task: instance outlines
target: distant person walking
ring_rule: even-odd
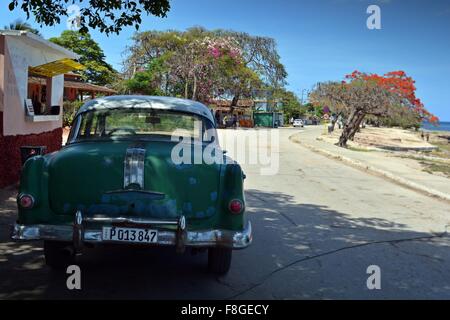
[[[235,130],[237,126],[237,116],[235,113],[232,117],[232,125]]]
[[[329,133],[330,135],[333,131],[333,126],[332,122],[329,122],[327,126],[328,135]]]
[[[216,125],[219,125],[220,123],[220,114],[217,110],[215,114]]]

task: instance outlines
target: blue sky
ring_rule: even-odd
[[[302,89],[310,89],[316,82],[330,80],[340,80],[346,74],[356,69],[367,72],[383,73],[395,70],[404,70],[417,81],[418,97],[422,99],[429,110],[439,116],[442,121],[450,121],[450,104],[448,96],[450,92],[450,0],[304,0],[279,1],[267,0],[172,0],[168,17],[163,19],[151,17],[144,18],[141,30],[159,30],[174,29],[181,30],[198,25],[211,29],[222,28],[248,32],[252,34],[272,37],[276,39],[281,58],[288,71],[288,88],[301,97]],[[117,69],[121,69],[122,54],[135,29],[130,27],[126,29],[119,35],[112,35],[108,37],[97,32],[91,33],[104,49],[108,61]],[[381,8],[382,30],[369,30],[366,26],[367,16],[366,9],[371,4],[378,4]],[[67,26],[64,20],[61,25],[53,28],[45,27],[41,29],[44,37],[58,36]],[[11,13],[5,8],[0,11],[0,20],[5,24],[19,17],[25,17],[17,11]]]

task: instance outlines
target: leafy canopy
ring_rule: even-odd
[[[98,29],[100,32],[108,34],[113,33],[119,33],[123,27],[134,26],[137,30],[142,22],[141,18],[142,14],[152,15],[160,17],[166,17],[167,13],[170,9],[170,5],[169,0],[113,0],[109,1],[87,0],[78,0],[77,2],[80,6],[80,18],[79,20],[80,32],[85,33],[90,29]],[[43,25],[50,26],[61,23],[61,17],[69,17],[68,8],[76,2],[72,0],[10,0],[8,7],[11,12],[17,8],[23,11],[27,16],[27,20],[32,14],[37,22],[42,27]],[[87,3],[87,7],[82,5]]]
[[[383,75],[363,73],[355,70],[353,73],[346,76],[346,80],[339,82],[320,83],[310,96],[310,100],[314,103],[326,106],[332,111],[343,115],[347,119],[338,143],[339,146],[346,147],[348,139],[352,139],[358,130],[360,125],[367,115],[373,118],[381,119],[385,123],[389,123],[388,119],[394,120],[406,115],[408,119],[406,123],[403,120],[400,125],[405,126],[409,124],[416,127],[418,122],[425,120],[432,122],[438,121],[437,117],[433,115],[426,109],[421,100],[416,97],[416,89],[414,80],[402,71],[396,71],[387,73]]]
[[[58,37],[50,38],[50,41],[68,49],[80,55],[80,63],[84,65],[86,69],[80,72],[84,80],[92,82],[96,84],[103,85],[111,83],[115,79],[116,72],[111,65],[106,62],[104,52],[96,41],[92,39],[89,33],[84,33],[76,31],[66,30]]]
[[[270,38],[259,37],[232,31],[216,30],[210,31],[200,27],[194,27],[183,32],[179,31],[151,31],[141,32],[134,35],[132,45],[127,48],[124,70],[125,77],[131,80],[127,82],[129,91],[141,92],[142,88],[136,86],[136,81],[141,80],[152,86],[148,91],[161,90],[164,94],[184,97],[205,102],[219,98],[233,98],[232,105],[237,105],[237,101],[242,98],[250,98],[260,89],[269,87],[283,88],[287,74],[277,52],[275,41]],[[165,57],[162,63],[164,68],[157,70],[153,70],[151,76],[147,73],[145,79],[137,72],[149,72],[149,66],[159,57]]]
[[[399,99],[398,103],[393,106],[406,108],[417,114],[422,119],[432,122],[437,122],[439,119],[428,111],[420,99],[416,97],[416,89],[415,82],[412,77],[410,77],[403,71],[395,71],[387,73],[383,75],[362,73],[363,72],[355,71],[351,74],[345,77],[351,82],[363,82],[372,83],[390,93]]]
[[[305,115],[306,110],[301,104],[298,98],[294,92],[288,91],[284,89],[276,90],[274,97],[280,101],[281,101],[281,109],[283,113],[285,118],[285,122],[288,123],[291,118],[297,119],[298,118]]]
[[[365,114],[383,117],[399,113],[400,108],[403,111],[407,110],[417,115],[421,119],[425,119],[434,123],[438,119],[427,110],[421,100],[416,97],[416,92],[415,81],[403,71],[396,71],[387,73],[383,75],[363,73],[355,70],[354,72],[346,76],[344,81],[340,82],[332,82],[322,83],[311,93],[310,98],[315,104],[320,104],[330,107],[333,112],[350,114],[356,112],[361,112]]]
[[[126,89],[131,92],[136,93],[147,95],[164,95],[164,94],[157,84],[158,79],[158,75],[162,73],[166,70],[165,62],[168,56],[166,55],[153,59],[147,66],[145,70],[136,72],[134,76],[130,79],[126,80],[124,84]]]

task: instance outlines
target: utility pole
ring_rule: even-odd
[[[303,106],[304,102],[304,95],[305,91],[308,92],[310,92],[306,89],[303,89],[301,92],[301,103]]]

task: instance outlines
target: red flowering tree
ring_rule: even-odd
[[[346,79],[352,81],[359,80],[373,82],[379,86],[400,97],[402,101],[402,105],[407,107],[414,111],[423,120],[427,120],[433,123],[437,122],[438,118],[426,110],[425,106],[416,96],[416,92],[415,81],[403,71],[398,71],[390,72],[382,76],[375,74],[367,74],[355,71],[351,74],[346,76]]]
[[[343,131],[340,137],[338,145],[346,148],[348,139],[353,138],[362,122],[367,115],[379,117],[387,117],[398,114],[399,110],[407,110],[413,113],[421,120],[427,120],[431,122],[437,122],[439,119],[427,111],[422,102],[416,96],[416,92],[415,81],[404,72],[400,71],[390,72],[381,76],[376,74],[370,74],[354,71],[353,73],[346,76],[346,80],[339,83],[330,83],[320,84],[312,94],[313,102],[334,107],[347,116],[347,120],[344,125]]]

